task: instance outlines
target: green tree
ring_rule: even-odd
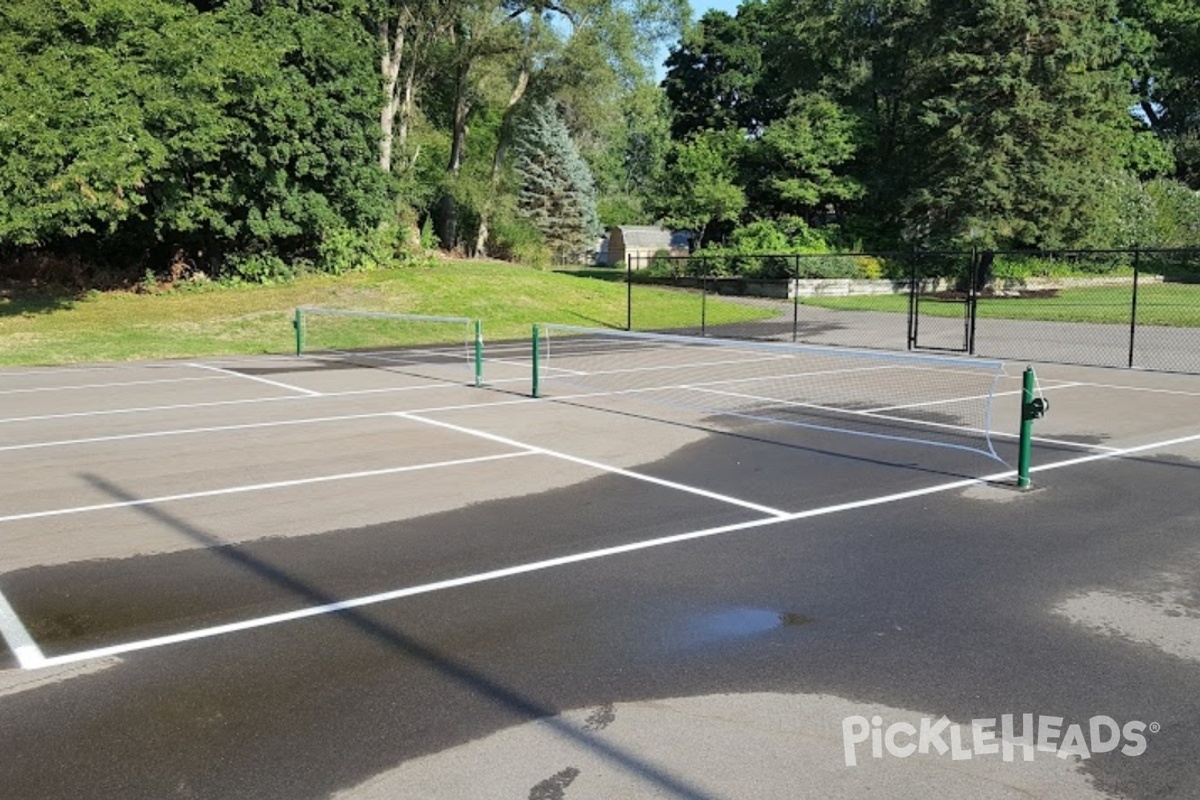
[[[788,114],[767,127],[758,144],[760,165],[765,168],[767,193],[779,213],[809,216],[826,205],[857,199],[864,194],[864,188],[858,180],[844,171],[858,148],[857,122],[841,106],[822,94],[800,94],[790,103]]]
[[[15,0],[0,9],[0,69],[0,144],[11,154],[0,166],[0,244],[49,247],[120,264],[135,272],[165,264],[174,253],[216,270],[235,254],[256,256],[259,265],[314,255],[327,232],[370,229],[381,219],[387,196],[387,182],[374,163],[374,102],[359,89],[373,80],[370,62],[363,58],[365,34],[358,20],[347,13],[304,11],[287,3],[233,0],[208,13],[168,0],[63,0],[56,15],[46,14],[39,0]]]
[[[763,70],[763,32],[758,24],[759,16],[752,11],[758,6],[746,5],[734,17],[721,11],[709,11],[666,60],[667,72],[663,85],[673,110],[672,134],[678,141],[702,130],[753,129],[764,119],[763,98],[760,82]]]
[[[746,205],[745,191],[737,184],[737,163],[744,146],[743,136],[738,130],[697,132],[676,144],[668,157],[655,210],[669,226],[695,231],[701,244],[707,240],[714,225],[736,222]]]
[[[1195,3],[1178,0],[1124,0],[1121,4],[1122,19],[1129,43],[1130,60],[1142,116],[1148,124],[1173,150],[1177,164],[1177,176],[1187,181],[1195,189],[1200,189],[1200,8]]]
[[[971,241],[994,245],[1051,246],[1108,243],[1094,240],[1095,220],[1104,216],[1107,186],[1122,175],[1121,152],[1134,127],[1128,112],[1132,98],[1121,67],[1121,41],[1111,21],[1116,15],[1115,3],[1104,0],[1055,0],[1043,3],[985,0],[967,5],[940,0],[929,9],[942,27],[929,56],[928,87],[920,121],[928,146],[915,191],[909,196],[906,221],[911,236],[964,242]]]

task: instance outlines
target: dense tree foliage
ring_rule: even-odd
[[[429,242],[462,252],[541,261],[572,238],[531,213],[555,183],[531,180],[532,152],[579,156],[565,172],[594,187],[595,202],[570,229],[659,222],[694,230],[705,243],[834,247],[986,244],[1017,247],[1197,244],[1196,190],[1200,190],[1200,5],[1174,0],[746,0],[734,15],[711,11],[691,26],[685,0],[6,0],[0,14],[0,263],[62,258],[128,275],[196,271],[265,280],[306,266],[333,271],[395,260]],[[530,150],[529,123],[552,108],[557,146]],[[655,86],[655,55],[673,41],[664,81]]]
[[[747,0],[734,16],[710,11],[671,56],[664,88],[673,106],[675,140],[682,144],[698,131],[739,131],[744,141],[739,182],[750,200],[740,222],[801,217],[821,226],[834,243],[866,241],[875,246],[922,244],[983,244],[1005,246],[1122,246],[1155,241],[1147,220],[1166,212],[1154,206],[1168,195],[1145,184],[1173,175],[1194,182],[1200,163],[1200,14],[1194,4],[1163,0],[981,0],[972,3],[927,0]]]

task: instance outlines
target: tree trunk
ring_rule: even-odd
[[[490,183],[491,191],[480,212],[480,222],[475,245],[475,253],[486,255],[486,243],[490,232],[489,225],[492,208],[492,200],[497,194],[503,169],[513,138],[513,121],[517,107],[527,90],[529,82],[529,65],[524,62],[506,106],[493,158]]]
[[[405,31],[401,21],[397,22],[394,39],[387,20],[380,20],[377,27],[377,33],[381,51],[380,62],[380,72],[383,88],[383,104],[380,117],[381,133],[379,148],[379,166],[385,172],[392,171],[394,129],[399,102],[398,89],[400,67],[405,46]]]
[[[451,149],[447,171],[452,180],[459,175],[464,157],[467,131],[467,120],[470,109],[467,78],[471,62],[467,61],[460,66],[455,92]],[[457,243],[457,227],[458,215],[457,203],[449,192],[440,199],[438,212],[437,233],[444,249],[453,250]]]
[[[407,149],[407,142],[412,118],[415,107],[415,93],[417,69],[416,59],[410,59],[405,74],[403,96],[400,105],[398,125],[396,136],[401,152],[405,153]],[[415,154],[409,165],[410,169],[415,163]]]

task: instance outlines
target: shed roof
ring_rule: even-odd
[[[618,226],[617,230],[619,230],[626,248],[670,248],[672,236],[671,231],[658,226]]]

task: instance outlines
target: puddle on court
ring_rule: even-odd
[[[681,626],[672,643],[682,647],[700,646],[761,635],[780,628],[802,626],[816,621],[803,613],[746,607],[732,607],[690,616]]]

